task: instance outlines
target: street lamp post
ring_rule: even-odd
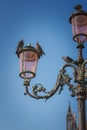
[[[60,94],[63,89],[63,88],[66,84],[71,92],[71,96],[73,97],[75,96],[77,97],[78,105],[78,120],[79,130],[86,130],[86,114],[85,103],[87,96],[87,69],[86,64],[87,66],[87,60],[84,60],[83,55],[82,49],[84,48],[84,44],[87,40],[87,12],[83,11],[81,5],[78,5],[74,7],[76,10],[76,12],[72,13],[72,14],[69,20],[72,25],[73,35],[73,39],[77,44],[77,48],[79,53],[78,55],[78,59],[76,60],[71,59],[73,58],[67,57],[63,57],[63,58],[66,63],[60,70],[58,76],[57,75],[57,80],[52,90],[48,92],[47,93],[46,88],[44,88],[42,84],[35,84],[32,88],[32,92],[30,92],[29,88],[31,79],[35,77],[36,76],[36,72],[37,64],[39,59],[44,53],[38,42],[36,45],[36,47],[32,47],[31,44],[27,46],[24,47],[24,45],[23,40],[19,42],[16,53],[18,57],[20,60],[20,74],[18,75],[24,79],[25,93],[23,94],[28,95],[36,99],[46,99],[46,100],[51,97],[58,91],[59,93]],[[73,72],[73,78],[69,76],[66,69],[71,68]]]

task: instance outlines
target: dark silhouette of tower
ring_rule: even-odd
[[[71,107],[69,102],[69,104],[68,111],[66,117],[66,130],[78,130],[76,120],[76,114],[72,112]]]

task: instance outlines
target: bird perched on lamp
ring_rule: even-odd
[[[77,65],[78,65],[78,61],[76,61],[71,58],[67,56],[63,56],[62,58],[65,62],[70,63]]]
[[[67,56],[63,56],[65,57],[62,57],[64,61],[68,63],[72,63],[74,60]]]
[[[79,11],[83,10],[82,9],[82,6],[81,5],[77,5],[73,8]]]
[[[24,41],[22,40],[18,42],[18,45],[16,51],[17,56],[19,51],[19,50],[23,48],[24,44]]]
[[[65,57],[62,57],[64,61],[68,63],[72,63],[76,65],[78,64],[78,62],[67,56],[63,56]]]
[[[41,56],[44,55],[45,55],[45,54],[42,48],[37,41],[36,46],[36,48],[39,52]]]

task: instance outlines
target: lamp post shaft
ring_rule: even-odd
[[[86,97],[85,99],[86,95],[86,90],[85,89],[76,90],[79,91],[76,93],[78,93],[77,97],[78,105],[78,122],[79,130],[86,130],[86,112],[85,105]]]

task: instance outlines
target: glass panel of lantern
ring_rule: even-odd
[[[23,78],[31,79],[31,78],[35,77],[36,73],[36,71],[38,60],[38,54],[36,52],[27,50],[26,51],[22,51],[19,55],[20,59],[20,76]]]
[[[78,14],[73,14],[71,18],[71,21],[70,21],[72,25],[73,37],[74,41],[79,42],[77,43],[82,43],[86,41],[87,39],[87,13],[76,13]]]

